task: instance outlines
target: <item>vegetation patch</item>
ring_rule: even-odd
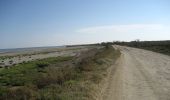
[[[119,57],[120,53],[119,51],[115,50],[110,46],[105,48],[99,49],[94,49],[90,50],[87,52],[82,52],[82,54],[78,57],[63,57],[47,58],[45,59],[28,62],[23,63],[12,67],[9,69],[4,69],[0,71],[0,99],[5,100],[35,100],[33,99],[40,100],[88,100],[93,99],[92,92],[93,88],[92,86],[99,83],[105,76],[106,70],[110,65],[114,63],[115,59]]]
[[[133,47],[144,49],[156,52],[161,53],[168,55],[170,55],[170,41],[142,41],[136,40],[138,41],[124,42],[115,42],[112,44],[124,45],[128,46]]]

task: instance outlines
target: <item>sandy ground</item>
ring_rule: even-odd
[[[118,61],[117,60],[116,65],[112,66],[110,73],[106,82],[107,86],[105,90],[102,95],[102,100],[170,100],[170,56],[162,55],[164,54],[155,53],[150,51],[139,49],[121,46],[114,46],[115,48],[120,49],[120,50],[122,54]]]
[[[13,56],[13,57],[9,59],[10,58],[8,58],[4,60],[0,60],[0,66],[4,67],[5,66],[10,66],[14,64],[22,63],[23,62],[32,61],[38,59],[48,58],[51,57],[66,56],[78,56],[81,52],[86,51],[93,48],[99,48],[101,47],[93,46],[79,46],[75,47],[71,47],[57,48],[42,49],[41,51],[41,49],[37,50],[33,50],[21,52],[12,52],[0,54],[0,56]],[[12,61],[12,63],[9,62]],[[28,55],[25,55],[26,54]]]

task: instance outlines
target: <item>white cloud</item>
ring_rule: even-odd
[[[116,25],[104,26],[90,27],[77,30],[76,32],[81,33],[153,33],[153,32],[157,33],[162,32],[160,33],[164,32],[169,33],[170,31],[170,27],[165,26],[160,24],[133,24],[129,25]]]
[[[89,27],[77,30],[75,31],[78,33],[83,33],[89,36],[93,36],[96,41],[98,39],[103,40],[121,40],[130,41],[135,39],[148,40],[165,40],[170,39],[170,26],[168,26],[160,24],[132,24],[128,25],[115,25],[103,26]]]

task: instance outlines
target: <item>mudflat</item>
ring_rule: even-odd
[[[0,56],[0,66],[2,67],[6,66],[10,66],[16,64],[24,62],[31,61],[39,59],[49,58],[50,57],[67,56],[75,56],[80,54],[80,52],[86,51],[92,48],[95,48],[95,46],[77,46],[73,47],[67,47],[53,48],[49,47],[51,48],[42,48],[30,49],[26,49],[23,51],[16,51],[1,53]]]

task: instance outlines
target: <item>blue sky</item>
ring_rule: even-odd
[[[146,40],[166,40],[170,39],[170,0],[0,0],[0,48],[14,48],[23,47],[46,46],[51,46],[72,44],[93,43],[105,41],[115,41],[113,40],[129,41],[137,39]]]

